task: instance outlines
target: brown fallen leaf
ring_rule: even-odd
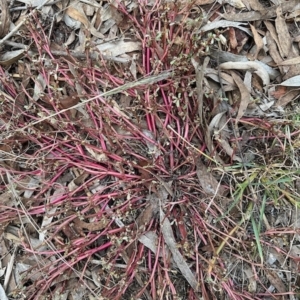
[[[270,95],[276,99],[280,99],[283,95],[285,95],[287,91],[287,87],[283,86],[278,86],[274,91],[270,92]]]
[[[208,127],[205,134],[205,142],[207,146],[207,148],[210,154],[213,154],[214,152],[214,159],[219,163],[222,165],[224,165],[224,163],[223,161],[218,154],[219,153],[215,153],[215,149],[213,143],[210,131]]]
[[[245,5],[249,5],[250,6],[252,10],[257,11],[262,11],[266,8],[257,0],[243,0],[243,1]]]
[[[9,51],[4,53],[0,55],[0,65],[7,67],[11,65],[17,61],[22,57],[23,57],[24,53],[27,50],[23,49],[19,49],[21,50]]]
[[[74,93],[74,95],[73,96],[69,95],[71,96],[64,95],[59,98],[59,103],[62,109],[70,108],[75,105],[80,101],[79,97]]]
[[[276,46],[279,44],[276,41],[273,37],[274,35],[271,31],[267,31],[266,36],[267,44],[269,51],[269,53],[272,58],[276,64],[280,64],[282,62],[282,58],[278,50],[281,48]],[[285,72],[284,68],[280,67],[279,67],[281,74],[284,74]],[[275,37],[276,39],[278,38],[276,37]]]
[[[281,66],[281,68],[286,68],[287,70],[286,74],[283,76],[283,80],[292,79],[290,78],[295,78],[300,75],[300,63],[295,63],[289,66]],[[299,58],[299,52],[298,47],[296,47],[293,45],[292,44],[291,50],[287,59]]]
[[[252,293],[256,292],[257,288],[257,283],[253,269],[249,266],[245,264],[243,267],[243,271],[248,279],[249,283],[248,286],[248,290],[251,294]]]
[[[70,17],[75,20],[81,22],[91,33],[93,35],[96,37],[100,38],[104,38],[103,34],[98,31],[91,25],[82,8],[82,7],[77,4],[76,8],[72,6],[70,6],[66,9],[65,13]]]
[[[276,64],[279,66],[287,66],[291,65],[300,64],[300,56],[296,57],[293,58],[289,59],[288,59],[284,61],[282,61]]]
[[[201,159],[198,158],[196,161],[196,167],[197,165],[196,173],[200,184],[203,190],[207,195],[212,196],[219,195],[217,196],[222,196],[224,191],[224,190],[220,185],[220,183],[216,180],[212,174],[208,172],[207,167],[202,163]]]
[[[252,31],[255,43],[257,47],[256,52],[254,56],[254,60],[256,60],[259,53],[262,48],[263,50],[264,42],[263,44],[263,39],[261,37],[258,33],[256,29],[253,25],[250,24],[251,31]]]
[[[222,69],[231,70],[233,69],[238,70],[253,70],[255,74],[257,74],[262,80],[264,85],[269,85],[270,81],[270,77],[268,71],[260,64],[257,62],[249,61],[247,62],[227,62],[220,64],[220,68]]]
[[[232,27],[230,27],[229,30],[229,41],[231,50],[236,50],[236,49],[238,45],[238,44],[235,33],[235,29]],[[230,52],[236,53],[236,51],[232,51]]]
[[[243,116],[251,100],[250,93],[242,80],[235,72],[231,71],[231,74],[233,78],[239,89],[241,95],[241,99],[239,108],[238,113],[236,119],[236,125]]]
[[[109,222],[105,217],[102,217],[100,221],[94,222],[85,222],[79,219],[79,217],[77,217],[77,218],[73,220],[74,224],[74,226],[80,233],[84,230],[82,229],[86,229],[90,232],[91,231],[97,231],[101,230],[105,228]],[[76,214],[76,212],[73,212],[73,214]],[[84,234],[83,236],[85,236]]]
[[[216,1],[214,0],[196,0],[195,5],[203,5],[210,4]]]
[[[4,37],[9,31],[10,23],[10,15],[8,7],[7,2],[6,0],[2,0],[0,3],[1,10],[0,19],[0,38]]]
[[[295,90],[291,90],[284,95],[277,101],[275,106],[278,107],[283,107],[287,105],[289,103],[295,100],[299,97],[299,90],[297,89]]]
[[[141,43],[137,41],[133,40],[123,39],[118,39],[120,40],[107,42],[96,46],[96,49],[101,52],[101,54],[114,57],[114,56],[118,56],[123,54],[141,50]]]
[[[200,67],[198,62],[193,58],[192,59],[192,63],[195,69],[196,75],[197,97],[198,105],[198,113],[200,121],[200,125],[203,126],[203,88],[202,88],[205,70],[209,62],[209,57],[206,57],[204,60],[203,65]]]
[[[242,9],[246,7],[242,0],[225,0],[224,2],[229,4],[230,5],[235,7],[239,9]]]
[[[161,230],[163,234],[164,240],[172,254],[173,259],[181,273],[196,293],[197,292],[198,292],[200,286],[197,279],[196,278],[190,269],[187,263],[181,253],[179,252],[172,229],[171,223],[167,217],[164,213],[162,208],[160,208],[160,220]]]
[[[210,31],[217,28],[223,28],[232,27],[240,29],[240,30],[245,32],[249,35],[252,36],[252,34],[250,30],[249,29],[242,26],[240,25],[246,25],[245,23],[228,21],[224,20],[218,20],[220,21],[215,21],[207,24],[200,28],[199,32],[205,32]]]
[[[278,48],[277,53],[279,50],[280,56],[281,61],[283,56],[283,55],[278,38],[278,37],[275,26],[269,21],[264,21],[265,24],[268,30],[266,34],[267,40],[270,39],[268,40],[272,39],[274,41],[274,45],[276,42],[277,47],[273,46],[276,48]],[[269,39],[268,37],[269,34]]]
[[[263,9],[265,10],[257,11],[246,12],[244,13],[232,14],[226,13],[222,15],[223,18],[227,20],[234,21],[244,21],[244,22],[260,20],[265,20],[270,19],[276,17],[276,10],[278,6],[273,6],[271,7]],[[281,3],[280,6],[282,9],[282,13],[288,12],[289,11],[293,11],[298,2],[298,0],[292,0],[290,1]]]
[[[265,272],[266,276],[270,282],[276,289],[278,293],[286,293],[287,291],[285,286],[283,282],[279,276],[276,271],[269,269],[268,268]]]
[[[224,150],[232,159],[234,161],[242,162],[242,159],[236,155],[235,156],[234,151],[233,149],[226,140],[220,137],[216,137],[216,139],[220,144],[221,146]]]
[[[277,17],[275,20],[275,25],[278,36],[279,43],[282,50],[283,56],[286,57],[288,56],[292,45],[292,39],[289,33],[289,31],[285,20],[282,16],[282,10],[280,6],[278,6],[276,10]]]

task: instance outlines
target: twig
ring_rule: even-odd
[[[37,121],[31,123],[23,128],[17,129],[14,131],[22,131],[29,128],[34,125],[38,124],[46,120],[48,120],[56,116],[75,108],[78,108],[92,101],[101,97],[110,96],[115,95],[116,94],[138,86],[147,84],[150,85],[168,78],[172,76],[172,71],[167,71],[158,75],[148,76],[150,77],[143,78],[139,80],[125,84],[121,86],[100,94],[96,96],[83,101],[71,107],[64,109],[60,110],[60,111],[45,117]]]

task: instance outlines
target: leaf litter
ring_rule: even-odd
[[[299,177],[299,22],[300,8],[297,1],[102,1],[59,2],[41,1],[22,1],[9,3],[2,0],[0,30],[0,138],[1,268],[0,299],[85,299],[238,299],[299,298],[299,278],[297,270],[299,257],[298,212],[300,198],[297,188]]]

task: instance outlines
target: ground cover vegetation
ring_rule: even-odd
[[[268,0],[209,0],[179,1],[165,0],[101,1],[1,0],[0,33],[0,236],[0,299],[7,299],[300,299],[299,257],[300,253],[300,177],[299,158],[300,108],[299,104],[300,70],[300,6],[298,1]]]

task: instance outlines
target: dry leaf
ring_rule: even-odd
[[[230,5],[240,9],[245,8],[246,8],[244,2],[243,4],[242,0],[225,0],[224,2]]]
[[[145,139],[146,144],[148,148],[148,153],[153,155],[155,158],[155,159],[159,157],[161,154],[161,152],[157,146],[157,141],[156,143],[155,138],[153,132],[150,131],[146,129],[143,129],[142,132],[149,140]]]
[[[260,0],[243,0],[243,1],[245,5],[249,5],[250,6],[252,10],[257,11],[263,10],[265,9],[263,5],[258,1]]]
[[[252,31],[255,43],[257,47],[256,52],[255,56],[254,54],[254,59],[257,59],[257,57],[261,49],[263,49],[264,45],[263,40],[259,34],[258,33],[256,29],[253,25],[250,24],[251,31]]]
[[[268,30],[268,31],[266,34],[268,44],[269,44],[273,47],[270,50],[274,52],[274,53],[279,51],[280,55],[276,54],[275,59],[276,59],[280,62],[281,61],[283,56],[284,56],[279,42],[277,33],[275,28],[271,22],[269,21],[264,21],[265,24]],[[275,40],[277,47],[274,44],[273,46]],[[274,59],[272,55],[271,53],[272,58]],[[275,60],[274,60],[275,62],[277,61]]]
[[[14,251],[18,248],[15,248],[15,249],[10,257],[8,264],[5,264],[6,268],[6,272],[3,287],[6,291],[8,286],[9,284],[9,280],[10,282],[12,276],[11,275],[13,271],[15,263],[16,251]],[[12,279],[13,281],[13,278]]]
[[[291,87],[300,87],[300,75],[299,75],[292,77],[283,82],[282,81],[279,85]]]
[[[96,10],[96,6],[95,8],[94,5],[87,4],[83,4],[82,6],[83,12],[84,10],[85,15],[90,17],[93,16]]]
[[[280,64],[278,63],[282,62],[282,58],[278,51],[279,48],[280,50],[280,47],[277,47],[277,46],[274,39],[273,38],[272,33],[268,31],[266,34],[267,44],[269,51],[269,53],[272,58],[276,64]],[[280,71],[282,74],[286,72],[283,71],[285,71],[284,68],[280,67],[279,67]]]
[[[233,153],[236,152],[233,149],[226,140],[223,139],[216,136],[216,140],[220,143],[221,146],[224,150],[232,159],[234,161],[242,162],[242,159]]]
[[[118,56],[123,54],[128,53],[135,51],[141,50],[141,44],[140,42],[132,41],[121,39],[121,40],[110,42],[104,43],[97,46],[97,49],[104,55],[114,56]]]
[[[66,9],[66,15],[67,15],[73,19],[83,24],[91,33],[93,35],[96,37],[100,38],[104,38],[103,34],[96,30],[90,23],[83,11],[82,7],[77,4],[76,7],[70,6]]]
[[[283,86],[278,86],[277,88],[276,86],[276,90],[274,86],[274,90],[270,91],[269,92],[270,96],[271,96],[276,99],[278,99],[284,95],[286,94],[287,90],[287,88]]]
[[[77,21],[78,21],[86,26],[86,28],[89,28],[89,22],[83,11],[79,11],[79,9],[71,6],[66,9],[66,14],[67,14],[72,18]]]
[[[161,207],[160,210],[160,220],[161,230],[163,234],[164,240],[172,254],[173,259],[181,273],[190,285],[194,290],[196,292],[198,291],[199,287],[198,281],[196,279],[194,275],[190,269],[187,263],[179,251],[176,243],[175,240],[170,221],[164,213]]]
[[[139,242],[140,242],[153,252],[155,254],[157,253],[158,249],[157,250],[158,235],[153,231],[149,231],[139,237]],[[160,256],[162,256],[162,253],[157,254]]]
[[[108,158],[106,154],[99,148],[99,149],[91,145],[87,144],[85,144],[85,148],[88,152],[94,158],[99,162],[104,162],[108,161]]]
[[[10,13],[7,5],[7,1],[5,0],[1,0],[0,4],[1,8],[0,23],[0,38],[4,37],[9,31],[10,23]]]
[[[4,289],[3,288],[1,284],[0,285],[0,299],[4,300],[8,300],[8,298],[6,294]]]
[[[197,159],[196,163],[197,169],[196,171],[199,182],[203,190],[206,194],[210,196],[214,196],[217,195],[222,196],[222,188],[218,182],[213,176],[212,174],[208,172],[206,166],[202,163],[200,159]]]
[[[214,129],[218,129],[220,128],[219,124],[221,119],[224,115],[227,112],[225,111],[218,113],[214,116],[209,125],[208,128],[209,133],[212,134],[212,133]]]
[[[246,22],[250,21],[263,20],[272,19],[270,18],[276,17],[276,6],[272,6],[274,7],[270,7],[258,12],[253,11],[251,12],[240,13],[236,14],[232,14],[226,13],[222,15],[223,18],[230,21],[241,21]],[[297,4],[299,0],[292,0],[290,1],[281,3],[280,6],[282,9],[282,13],[284,13],[288,11],[292,11]]]
[[[108,225],[109,221],[103,216],[102,216],[100,221],[94,222],[96,221],[86,222],[83,221],[78,217],[73,220],[74,226],[80,233],[83,232],[83,229],[87,229],[89,231],[98,231],[103,229]],[[76,215],[76,213],[74,210],[72,213]],[[85,236],[84,233],[83,236]]]
[[[300,56],[293,58],[285,60],[286,61],[282,61],[278,63],[276,63],[280,66],[288,66],[298,64],[300,64]]]
[[[19,2],[26,4],[29,6],[35,8],[33,7],[38,7],[44,3],[46,1],[44,0],[20,0]]]
[[[299,98],[299,90],[291,90],[281,97],[276,103],[276,107],[283,107],[287,105],[289,103]]]
[[[195,3],[195,5],[203,5],[210,4],[216,1],[214,0],[196,0]]]
[[[32,177],[27,185],[27,186],[24,193],[23,197],[28,199],[31,198],[31,197],[38,187],[39,187],[41,178],[36,177]]]
[[[192,63],[194,68],[195,68],[196,76],[197,97],[198,107],[198,114],[200,121],[200,126],[203,126],[203,85],[204,73],[207,66],[209,62],[209,57],[206,57],[204,60],[203,65],[204,66],[200,67],[197,61],[193,58],[191,60]]]
[[[74,96],[63,95],[59,97],[59,103],[62,109],[70,108],[79,103],[80,98],[74,93]]]
[[[275,21],[275,25],[278,36],[278,40],[281,48],[282,49],[283,57],[287,57],[289,54],[292,44],[292,40],[286,23],[284,18],[280,15],[282,15],[282,10],[280,6],[278,6],[278,8],[276,10],[277,17]]]
[[[234,28],[232,27],[230,27],[229,30],[229,34],[230,48],[234,50],[237,48],[238,44],[236,37]],[[234,52],[233,50],[232,52]],[[236,54],[236,51],[235,52]]]
[[[213,58],[221,63],[230,62],[236,62],[234,63],[241,62],[247,62],[249,61],[246,56],[242,55],[239,55],[231,53],[224,51],[217,50],[211,49],[211,55]],[[269,75],[270,78],[273,79],[277,78],[280,74],[278,71],[264,63],[260,61],[256,61],[260,66],[266,70]],[[225,80],[227,80],[226,77]]]
[[[224,72],[220,72],[221,79],[224,91],[231,91],[236,88],[235,82],[234,81],[231,76],[230,76]],[[206,68],[205,72],[205,76],[210,78],[214,81],[219,83],[220,82],[219,77],[219,71],[211,68]],[[211,85],[211,82],[209,82],[209,85]]]
[[[46,238],[47,233],[47,229],[44,229],[52,222],[54,215],[51,215],[57,210],[57,206],[52,206],[54,207],[49,210],[48,209],[46,214],[44,214],[41,226],[41,230],[42,229],[39,234],[39,240],[43,242]],[[51,204],[50,205],[56,201],[64,196],[66,192],[64,187],[61,186],[56,188],[53,194],[47,202],[47,204]]]
[[[37,101],[44,92],[45,89],[47,85],[45,80],[42,74],[39,74],[36,79],[35,81],[34,90],[33,100]]]
[[[231,72],[231,74],[238,87],[241,94],[241,99],[239,108],[238,113],[236,119],[236,124],[242,118],[251,100],[250,92],[248,90],[244,83],[241,79],[235,72]]]
[[[270,269],[266,269],[265,272],[266,276],[270,282],[276,289],[278,293],[286,293],[287,291],[285,286],[282,280],[279,276],[276,271]]]
[[[0,55],[0,65],[1,65],[6,67],[11,65],[17,61],[22,57],[23,57],[25,51],[26,51],[25,49],[21,49],[19,50],[4,52],[4,53]]]
[[[264,85],[269,85],[270,81],[270,77],[267,71],[262,65],[257,62],[253,62],[249,61],[250,62],[228,62],[220,64],[220,68],[223,69],[229,70],[233,69],[240,70],[254,70],[254,73],[258,75],[262,80]]]
[[[218,20],[220,21],[215,21],[207,24],[204,26],[200,28],[199,33],[200,31],[203,32],[210,31],[214,29],[219,28],[234,27],[239,29],[245,32],[249,35],[252,36],[252,34],[250,30],[244,27],[240,26],[241,25],[246,25],[246,23],[239,22],[235,22],[223,20]]]
[[[252,293],[256,292],[257,288],[257,282],[255,276],[254,272],[253,274],[253,269],[245,264],[243,267],[243,271],[246,275],[249,281],[248,290],[251,294]]]

